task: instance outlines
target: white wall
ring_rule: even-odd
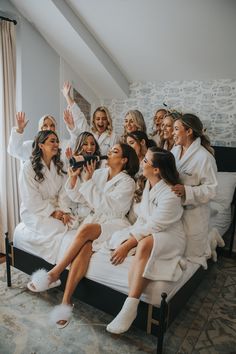
[[[60,59],[57,54],[27,20],[23,18],[8,0],[2,0],[0,6],[0,11],[6,12],[17,19],[16,31],[17,37],[17,105],[16,109],[25,111],[29,122],[26,131],[27,138],[33,138],[37,131],[37,122],[42,115],[50,113],[59,121],[59,83]]]

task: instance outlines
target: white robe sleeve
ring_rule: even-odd
[[[65,189],[65,179],[64,177],[64,182],[59,192],[58,199],[59,210],[60,210],[66,213],[71,213],[71,209],[73,208],[73,205]]]
[[[30,211],[30,212],[39,216],[48,217],[55,211],[55,208],[48,198],[43,200],[42,196],[39,190],[39,183],[34,178],[35,173],[29,161],[24,164],[24,165],[20,172],[19,181],[22,200],[24,207]]]
[[[8,152],[11,156],[21,160],[24,161],[28,160],[30,158],[32,151],[32,147],[33,141],[29,140],[28,141],[24,141],[24,133],[21,134],[16,131],[17,127],[13,127],[11,131],[11,133],[7,150]]]
[[[84,115],[77,104],[75,103],[70,107],[73,117],[75,126],[73,130],[67,129],[70,134],[72,140],[75,140],[79,134],[85,131],[91,132],[91,129]]]
[[[135,189],[135,183],[133,179],[129,176],[123,173],[123,177],[118,180],[113,186],[112,190],[104,191],[104,189],[99,189],[95,181],[96,177],[96,172],[93,176],[89,181],[83,183],[80,189],[80,192],[84,197],[90,206],[97,212],[101,212],[109,215],[113,212],[117,215],[126,215],[130,208],[132,201],[133,196]]]
[[[80,203],[86,203],[86,201],[82,194],[80,192],[81,182],[79,177],[78,177],[75,185],[74,188],[71,188],[70,185],[70,179],[68,178],[65,185],[65,190],[68,196],[73,202]]]
[[[198,205],[207,203],[216,196],[217,183],[217,170],[215,162],[211,159],[207,159],[203,160],[201,165],[202,167],[199,173],[200,179],[198,185],[192,186],[184,185],[185,191],[185,199],[182,205],[193,205],[197,206]]]
[[[138,218],[134,225],[130,228],[130,232],[138,241],[142,238],[151,234],[154,234],[163,231],[176,222],[179,221],[183,213],[183,209],[179,199],[172,191],[173,195],[169,193],[164,196],[161,201],[153,210],[151,214],[147,218],[144,223],[140,222],[140,218]]]

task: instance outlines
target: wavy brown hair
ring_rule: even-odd
[[[208,136],[205,134],[205,130],[204,129],[203,124],[199,117],[193,114],[189,113],[185,113],[181,117],[177,119],[175,119],[180,121],[183,125],[186,130],[191,129],[192,129],[193,133],[193,138],[194,140],[198,138],[199,137],[201,141],[201,145],[210,153],[214,156],[214,150],[211,146],[210,140]]]
[[[32,154],[30,158],[33,169],[35,171],[35,175],[34,179],[39,182],[41,182],[45,179],[43,171],[44,166],[42,162],[42,151],[40,148],[39,144],[44,144],[49,137],[49,136],[53,134],[57,139],[58,143],[59,141],[57,134],[54,131],[50,130],[45,130],[38,132],[38,133],[34,140]],[[67,173],[63,170],[63,163],[60,158],[61,154],[61,150],[59,147],[57,154],[57,155],[53,156],[52,160],[57,170],[58,175],[62,175]]]
[[[174,156],[171,152],[161,148],[157,147],[150,147],[148,150],[152,152],[152,160],[151,160],[153,168],[159,168],[159,172],[161,179],[163,179],[168,185],[173,186],[180,183],[179,174],[177,170]],[[140,176],[137,181],[136,184],[136,190],[134,195],[134,199],[136,202],[140,202],[142,197],[143,192],[145,185],[146,179],[144,176]]]

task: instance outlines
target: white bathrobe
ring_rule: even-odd
[[[21,215],[22,223],[17,226],[15,233],[21,229],[20,237],[16,238],[15,246],[21,248],[26,249],[30,252],[39,256],[51,263],[54,264],[64,235],[68,229],[61,221],[49,216],[56,210],[61,210],[70,213],[71,202],[65,192],[64,188],[65,176],[60,176],[57,174],[56,167],[52,161],[49,170],[43,161],[45,179],[40,183],[34,179],[35,174],[30,161],[26,161],[21,169],[19,179],[19,186],[22,200],[20,213]]]
[[[81,133],[85,131],[90,132],[93,134],[100,147],[101,155],[107,155],[107,154],[111,147],[112,147],[119,142],[119,137],[113,131],[110,135],[107,131],[103,132],[100,136],[97,132],[93,132],[84,115],[81,111],[79,107],[75,102],[71,107],[71,111],[74,119],[75,126],[74,130],[71,131],[74,136],[74,139]]]
[[[74,188],[74,193],[77,193],[77,197],[76,201],[80,203],[80,204],[89,205],[91,211],[85,219],[83,223],[97,223],[101,225],[101,234],[98,239],[93,242],[93,251],[98,251],[103,243],[109,239],[114,231],[128,227],[130,224],[126,216],[130,208],[135,190],[135,182],[126,172],[121,172],[110,180],[107,181],[109,168],[101,168],[95,171],[91,179],[81,184],[79,178]]]
[[[176,165],[180,175],[181,182],[184,184],[186,197],[183,201],[184,209],[183,221],[187,239],[187,245],[185,255],[191,261],[207,267],[206,259],[210,257],[210,249],[208,240],[209,224],[209,201],[216,195],[217,181],[216,175],[217,169],[215,159],[201,144],[200,138],[197,138],[190,146],[180,160],[181,146],[175,146],[172,150],[176,160]]]
[[[144,236],[152,235],[154,242],[152,251],[143,273],[143,277],[152,280],[177,281],[182,276],[182,270],[179,263],[184,253],[186,243],[186,239],[181,218],[183,213],[183,208],[180,200],[162,179],[151,190],[147,180],[140,205],[138,209],[138,217],[135,223],[127,229],[120,231],[114,233],[109,243],[110,249],[114,249],[123,242],[130,238],[131,233],[139,242]]]

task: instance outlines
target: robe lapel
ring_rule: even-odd
[[[199,148],[201,144],[200,138],[197,138],[189,147],[181,159],[180,160],[181,147],[179,147],[176,162],[177,169],[181,174],[185,168],[189,161],[190,159],[191,161],[192,157]]]

